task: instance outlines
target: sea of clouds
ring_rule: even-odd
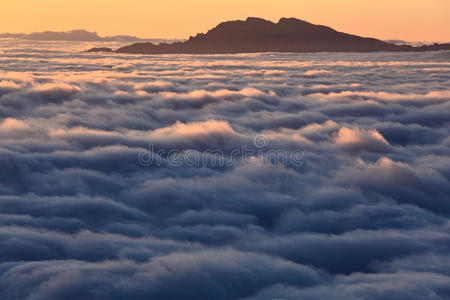
[[[142,56],[80,53],[90,46],[74,43],[51,45],[45,43],[6,40],[0,41],[0,299],[449,299],[450,288],[450,52],[345,54],[322,53],[314,54],[180,55]],[[188,152],[203,157],[208,150],[218,151],[229,160],[234,150],[246,148],[256,154],[244,163],[239,159],[223,166],[207,159],[193,164],[174,164],[167,153],[175,149],[182,163]],[[301,152],[302,163],[263,161],[261,151]],[[143,153],[159,164],[142,162]],[[263,138],[263,144],[255,143],[255,137]]]

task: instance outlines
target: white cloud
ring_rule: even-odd
[[[343,127],[337,132],[335,136],[335,140],[336,144],[347,150],[354,151],[384,152],[389,152],[391,148],[390,144],[386,140],[377,130],[366,130],[358,128],[348,129],[350,128]]]
[[[415,299],[422,295],[448,298],[448,257],[442,253],[449,253],[450,179],[449,145],[450,103],[447,53],[352,53],[205,55],[100,55],[81,53],[86,43],[42,44],[12,45],[17,52],[0,52],[0,294],[0,298],[60,298],[89,297],[109,299],[119,295],[130,298],[181,298],[188,292],[205,299],[253,298],[359,298],[381,299],[388,297]],[[207,149],[220,150],[227,156],[235,149],[301,151],[303,164],[265,164],[253,156],[253,164],[172,166],[166,154],[145,153],[162,161],[159,165],[142,166],[137,159],[151,144],[157,149],[201,152]],[[255,135],[268,140],[261,149],[253,144]]]

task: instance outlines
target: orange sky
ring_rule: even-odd
[[[199,32],[203,32],[224,20],[244,19],[248,16],[257,16],[276,21],[281,17],[296,17],[317,24],[327,25],[340,31],[385,39],[397,38],[412,41],[450,41],[450,0],[276,0],[230,0],[224,1],[212,0],[128,0],[124,1],[114,0],[1,0],[0,9],[0,32],[29,32],[47,30],[61,31],[75,29],[86,29],[104,35],[127,34],[151,38],[186,38]]]

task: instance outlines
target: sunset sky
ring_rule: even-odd
[[[295,17],[319,24],[327,25],[341,31],[384,39],[397,38],[412,41],[450,41],[450,0],[293,0],[229,0],[225,1],[195,0],[188,1],[180,0],[153,1],[143,0],[64,0],[2,0],[0,14],[0,32],[29,32],[47,30],[61,31],[75,29],[85,29],[97,32],[102,35],[128,34],[151,38],[184,38],[206,30],[225,20],[243,19],[249,16],[261,17],[275,21],[282,17]]]

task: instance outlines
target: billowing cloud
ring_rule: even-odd
[[[390,145],[385,139],[378,131],[374,130],[365,130],[357,128],[351,129],[345,127],[340,129],[337,133],[335,137],[336,144],[337,144],[347,150],[354,151],[361,151],[363,150],[371,152],[388,152],[390,149]]]
[[[148,56],[80,53],[86,44],[68,43],[54,45],[35,43],[20,46],[4,39],[0,61],[0,299],[66,299],[70,298],[121,299],[178,299],[449,299],[450,205],[450,99],[447,52],[413,53],[355,53],[275,54]]]
[[[311,77],[318,76],[322,76],[331,75],[332,73],[333,72],[329,71],[321,69],[322,70],[309,70],[304,73],[305,76],[309,76]]]
[[[5,118],[0,124],[0,132],[9,134],[13,135],[21,132],[25,132],[31,130],[30,126],[24,122],[13,118]]]

